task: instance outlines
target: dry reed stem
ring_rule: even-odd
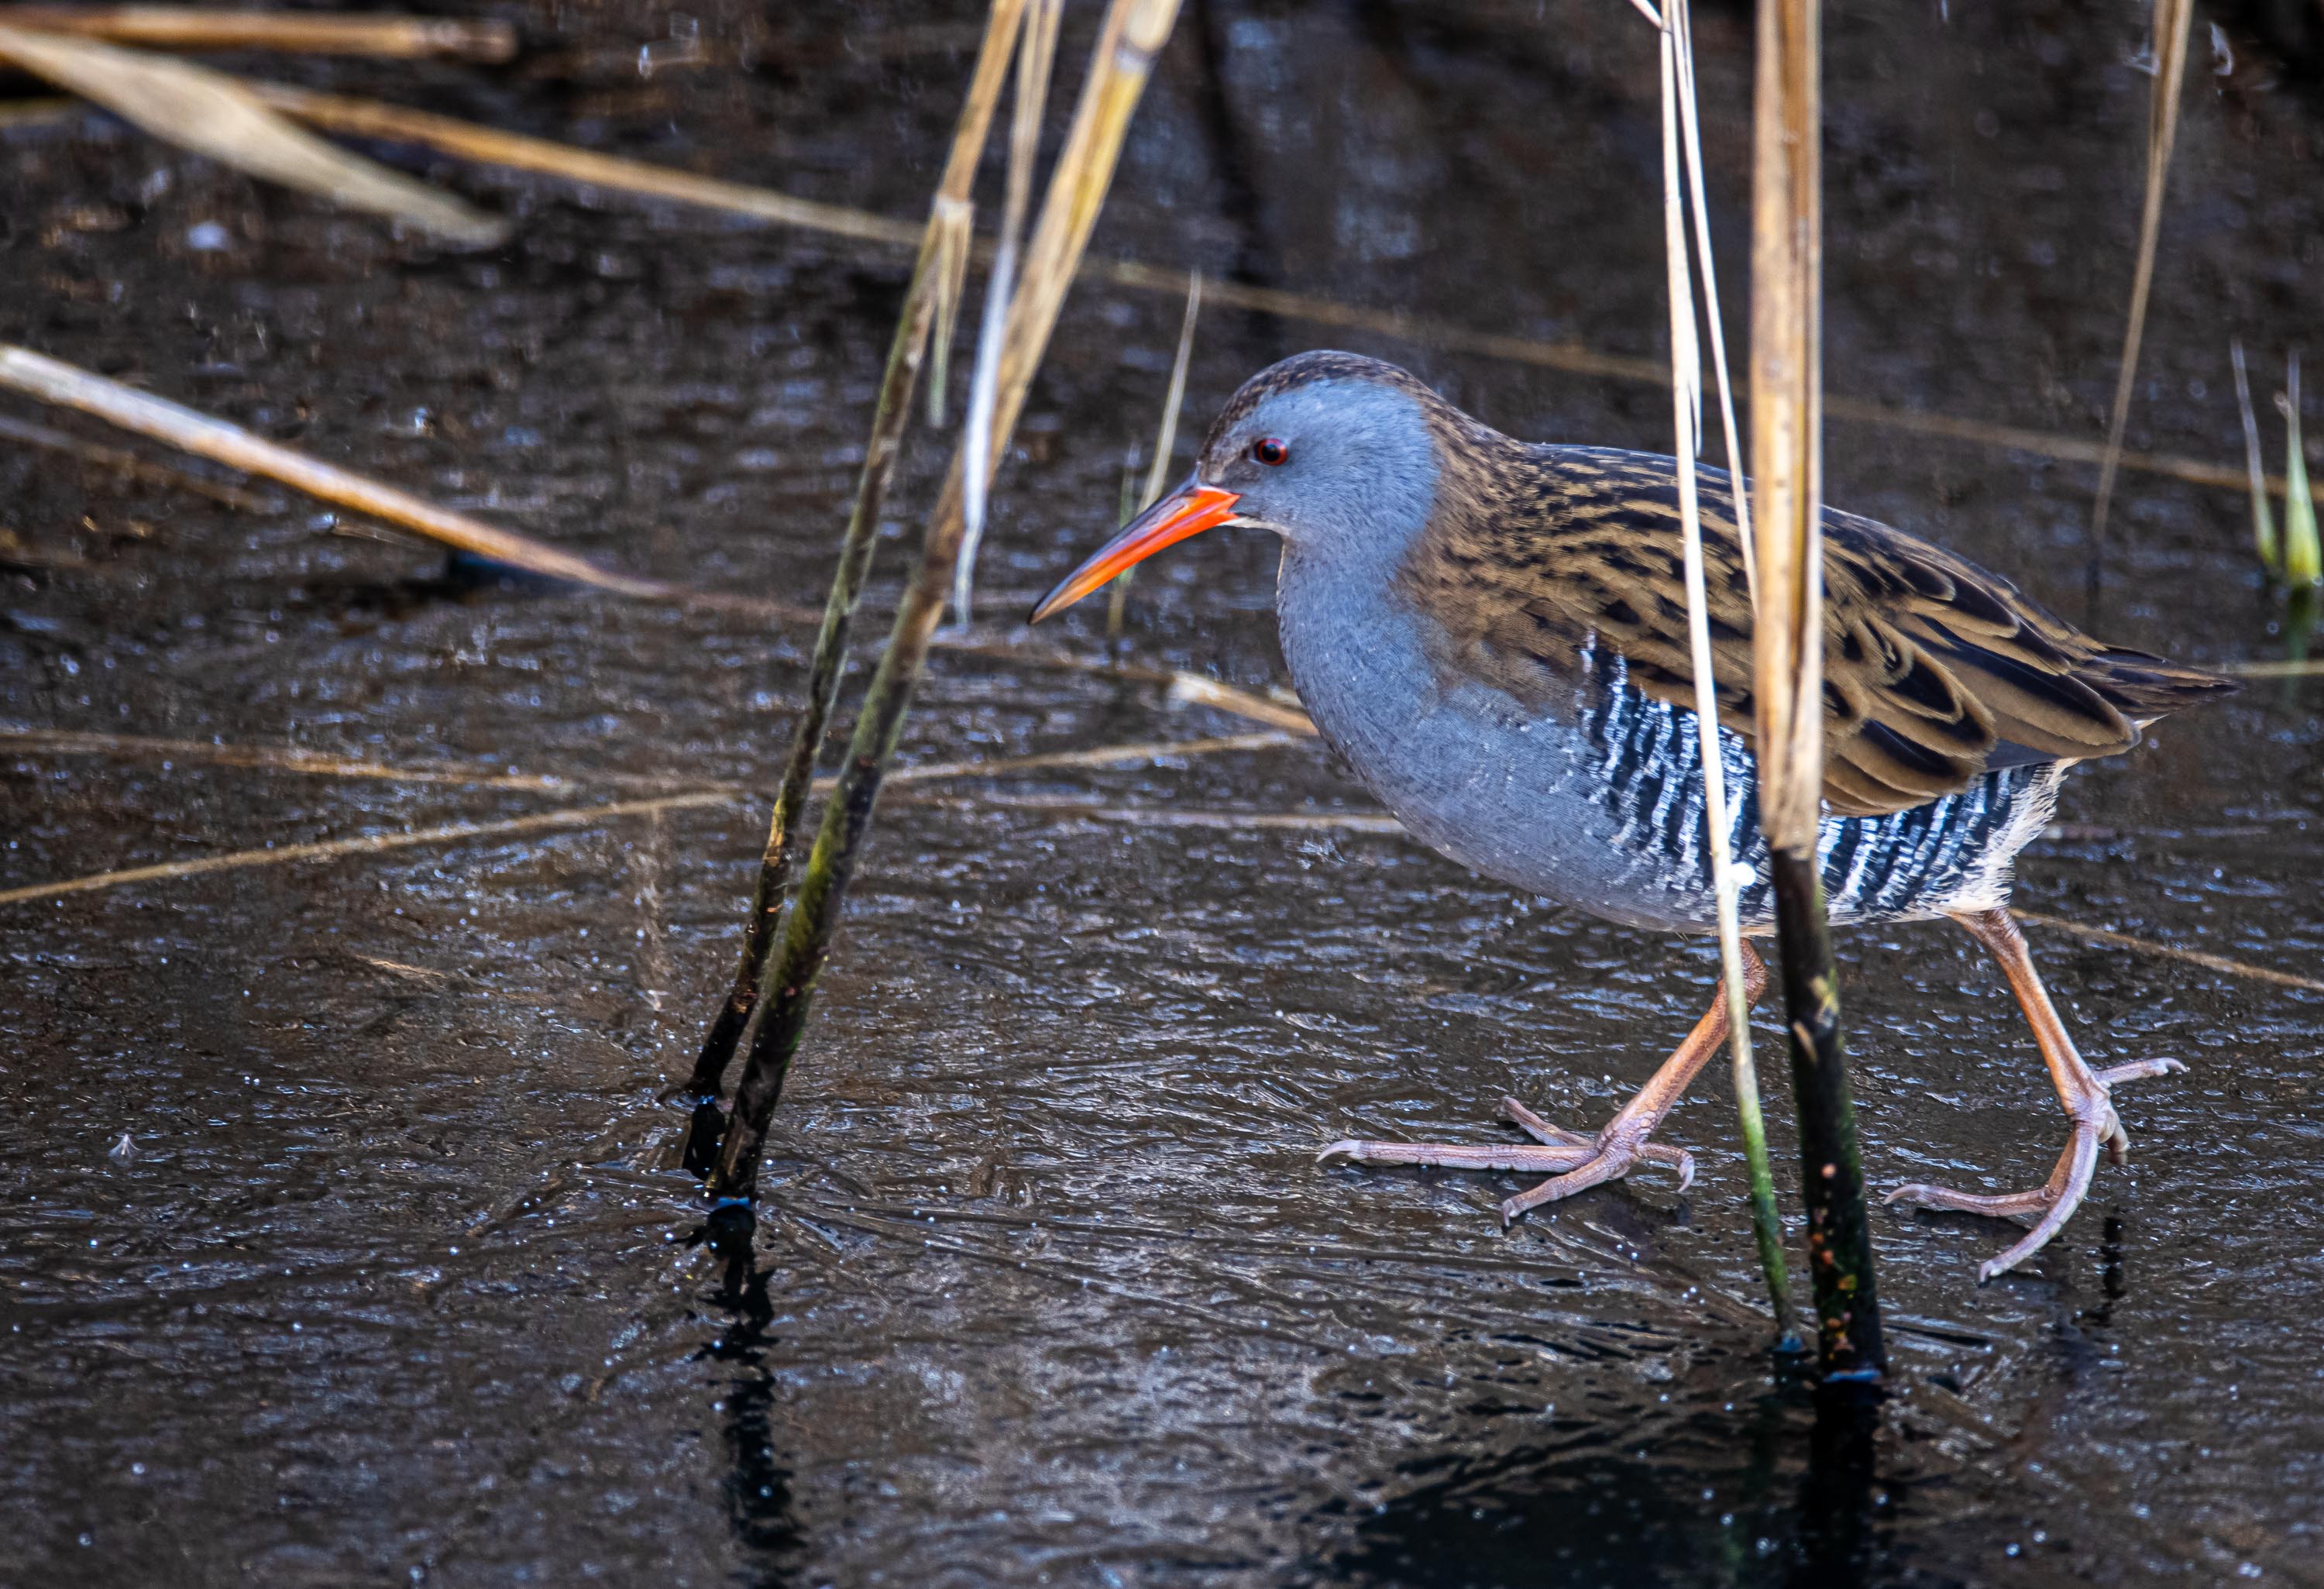
[[[1177,11],[1178,0],[1112,0],[1101,28],[1083,88],[1027,254],[1024,282],[1010,305],[1000,365],[991,448],[981,457],[957,448],[925,533],[920,567],[908,586],[864,701],[837,788],[827,808],[779,952],[770,957],[750,1042],[750,1060],[736,1092],[709,1186],[714,1195],[747,1206],[753,1195],[764,1134],[802,1036],[865,836],[872,822],[886,763],[894,752],[928,647],[947,600],[964,527],[963,480],[968,468],[989,468],[1009,441],[1115,171],[1126,129]]]
[[[1812,855],[1817,843],[1821,767],[1821,349],[1820,332],[1821,204],[1815,0],[1761,0],[1757,100],[1751,348],[1753,503],[1758,566],[1754,646],[1760,821],[1773,847]]]
[[[991,796],[977,797],[913,795],[897,797],[899,800],[925,808],[1003,812],[1087,819],[1139,827],[1250,831],[1346,832],[1392,836],[1406,836],[1407,831],[1399,820],[1383,812],[1259,812],[1165,807],[1102,805],[1081,801],[1022,799]]]
[[[927,386],[928,423],[935,428],[945,425],[952,351],[973,244],[973,208],[965,197],[954,199],[939,191],[928,224],[934,235],[924,242],[924,249],[934,246],[928,267],[933,292],[931,341],[927,356],[929,376]]]
[[[1817,862],[1822,763],[1821,394],[1821,0],[1758,0],[1755,53],[1751,380],[1753,489],[1758,575],[1755,596],[1754,650],[1759,813],[1769,850],[1802,1161],[1802,1189],[1821,1368],[1827,1381],[1878,1379],[1886,1365],[1858,1147],[1846,1070],[1837,974]]]
[[[0,892],[0,906],[126,885],[301,861],[324,860],[467,839],[592,827],[633,816],[732,802],[736,796],[722,791],[699,792],[557,810],[496,821],[456,823],[400,833],[381,834],[238,852],[199,859],[124,869],[49,883],[34,884]]]
[[[1158,500],[1168,480],[1204,291],[1204,276],[1199,271],[1188,273],[1185,309],[1152,456],[1139,511]]]
[[[794,198],[760,187],[701,176],[622,158],[595,153],[556,142],[499,131],[460,120],[365,99],[319,93],[275,82],[252,81],[247,87],[263,102],[312,126],[344,135],[418,143],[466,160],[567,180],[589,187],[683,203],[890,246],[918,247],[923,226],[844,207]]]
[[[560,809],[497,821],[449,824],[421,829],[304,844],[248,849],[196,860],[123,869],[0,891],[0,906],[128,885],[303,860],[330,859],[483,836],[593,827],[634,816],[732,803],[755,791],[745,785]],[[1024,772],[1091,768],[1204,754],[1273,748],[1291,742],[1277,733],[1183,742],[1148,742],[972,762],[936,763],[896,770],[890,781],[902,785],[945,780],[1011,776]],[[327,769],[310,764],[284,766],[288,771],[321,771]],[[507,787],[493,778],[471,781],[478,787]],[[439,781],[424,775],[418,781]]]
[[[1202,301],[1204,279],[1199,270],[1188,273],[1185,303],[1155,443],[1141,495],[1133,502],[1125,502],[1121,523],[1158,499],[1167,485]],[[1109,640],[1119,637],[1123,629],[1127,598],[1135,568],[1125,568],[1111,584],[1106,630]],[[1125,496],[1130,491],[1125,478]]]
[[[757,791],[758,784],[618,772],[543,774],[497,773],[457,762],[430,762],[390,763],[329,754],[286,745],[232,744],[162,737],[0,725],[0,753],[164,758],[208,764],[334,778],[570,793],[594,787],[625,788],[643,793],[717,792],[744,797]],[[1010,776],[1028,771],[1075,769],[1280,747],[1296,743],[1296,735],[1273,731],[1180,741],[1149,741],[975,761],[919,763],[891,772],[892,782]],[[828,775],[816,782],[825,791],[835,781]]]
[[[308,54],[408,59],[442,57],[491,63],[512,60],[518,47],[515,29],[503,20],[235,10],[188,6],[0,5],[0,26],[101,40],[111,43],[166,51],[256,50]]]
[[[1744,461],[1733,393],[1734,385],[1724,339],[1724,325],[1708,215],[1692,39],[1691,5],[1681,3],[1672,8],[1672,23],[1676,46],[1682,120],[1686,153],[1685,168],[1703,302],[1703,317],[1709,328],[1730,486],[1730,505],[1734,514],[1748,592],[1757,596],[1757,554],[1750,526],[1748,492],[1743,490]]]
[[[2162,209],[2175,140],[2193,0],[2153,0],[2154,60],[2146,156],[2145,190],[2132,293],[2104,455],[2094,503],[2086,569],[2087,596],[2094,606],[2098,599],[2104,539],[2142,345],[2158,242]]]
[[[920,227],[857,209],[802,199],[752,185],[698,176],[366,99],[319,94],[281,84],[253,81],[249,88],[267,103],[312,125],[337,134],[417,143],[457,157],[648,199],[669,200],[889,246],[916,247]],[[1250,310],[1312,325],[1354,330],[1416,345],[1586,375],[1664,385],[1669,372],[1657,361],[1605,353],[1581,344],[1484,332],[1432,318],[1232,282],[1211,282],[1204,291],[1214,306]],[[2103,443],[2023,428],[1833,396],[1824,402],[1825,417],[2080,464],[2101,465],[2108,454]],[[2172,454],[2125,450],[2117,456],[2120,467],[2224,489],[2243,489],[2242,469]],[[1184,291],[1184,272],[1139,262],[1098,258],[1085,263],[1088,274],[1132,290],[1176,296]],[[2279,495],[2286,489],[2282,476],[2270,476],[2267,486]]]
[[[182,60],[147,55],[89,40],[0,26],[0,58],[96,103],[154,136],[255,176],[322,197],[336,204],[401,220],[465,246],[494,246],[508,236],[508,224],[434,188],[333,146],[281,116],[234,78]]]
[[[447,987],[454,980],[454,974],[366,955],[356,954],[350,956],[359,963],[387,973],[400,979],[432,988]]]
[[[281,511],[281,502],[231,485],[210,480],[150,461],[126,450],[107,447],[42,425],[0,414],[0,439],[67,454],[148,485],[184,490],[240,511],[264,514]]]
[[[284,484],[312,496],[413,531],[438,541],[540,575],[634,596],[669,597],[680,594],[671,586],[609,572],[576,556],[428,503],[407,493],[300,454],[228,422],[22,347],[0,344],[0,385],[57,405],[73,408],[227,467]]]
[[[1730,1061],[1748,1168],[1755,1236],[1779,1339],[1791,1339],[1794,1326],[1751,1041],[1738,905],[1738,879],[1732,863],[1723,758],[1708,614],[1698,476],[1702,406],[1701,355],[1696,328],[1697,306],[1688,249],[1686,199],[1692,186],[1706,287],[1713,271],[1708,231],[1702,230],[1699,151],[1681,132],[1693,132],[1689,0],[1665,0],[1665,23],[1658,28],[1665,260],[1670,327],[1674,442],[1683,533],[1683,569],[1699,755],[1704,792],[1703,820],[1714,884],[1715,914],[1728,1016]],[[1733,412],[1723,352],[1717,357],[1723,411],[1731,427]],[[1713,343],[1723,343],[1711,288]],[[1693,153],[1697,181],[1687,182],[1688,152]],[[1738,525],[1749,546],[1747,516]]]
[[[7,725],[0,727],[0,753],[145,757],[315,776],[544,792],[570,792],[607,779],[575,780],[558,776],[490,772],[479,768],[441,763],[391,763],[314,752],[290,746],[232,745],[202,741]],[[650,786],[668,790],[672,781],[656,780]]]
[[[2176,960],[2229,975],[2324,993],[2324,982],[2205,952],[2187,949],[2103,928],[2092,927],[2052,915],[2013,908],[2012,913],[2019,921],[2148,955]]]
[[[1053,68],[1063,0],[1034,0],[1022,27],[1001,219],[986,289],[962,446],[972,459],[989,456],[997,404],[1000,357],[1032,189],[1041,124]],[[976,559],[986,526],[991,468],[971,468],[964,478],[964,539],[954,577],[953,604],[960,624],[972,623],[972,595]]]
[[[560,791],[602,784],[669,788],[669,781],[632,774],[500,775],[444,763],[386,764],[277,746],[219,745],[207,742],[0,726],[0,753],[152,756],[306,774],[482,788],[509,788]],[[1279,748],[1297,743],[1296,735],[1270,732],[1185,741],[1141,742],[975,762],[928,763],[895,770],[889,777],[893,785],[1010,777],[1028,772],[1077,770]],[[1076,803],[986,799],[982,804],[1098,818],[1136,826],[1301,830],[1331,829],[1384,835],[1406,834],[1401,823],[1381,812],[1232,812],[1086,806]],[[2021,910],[2014,912],[2024,921],[2152,956],[2179,960],[2234,976],[2324,993],[2323,981],[2078,923],[2064,918]],[[22,902],[148,881],[315,856],[281,846],[241,851],[197,862],[97,873],[0,892],[0,903]],[[390,849],[507,831],[497,824],[457,825],[333,842],[333,855]],[[612,821],[656,804],[650,800],[586,807],[543,814],[562,827]],[[710,805],[750,796],[752,785],[736,784],[682,790],[669,797]],[[595,814],[590,823],[565,819]]]

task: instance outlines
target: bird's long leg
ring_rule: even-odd
[[[1669,1165],[1679,1173],[1682,1189],[1692,1182],[1694,1164],[1689,1153],[1646,1141],[1729,1034],[1727,1001],[1722,992],[1678,1048],[1626,1106],[1594,1137],[1570,1132],[1544,1121],[1513,1099],[1504,1099],[1504,1111],[1541,1145],[1529,1147],[1471,1146],[1342,1140],[1323,1149],[1319,1159],[1342,1158],[1358,1163],[1425,1165],[1463,1169],[1554,1171],[1551,1178],[1501,1205],[1505,1223],[1535,1207],[1623,1176],[1640,1159]],[[1756,1003],[1766,985],[1766,965],[1748,940],[1742,944],[1748,1003]]]
[[[2129,1141],[2111,1104],[2110,1088],[2124,1082],[2186,1069],[2176,1058],[2142,1061],[2093,1072],[2080,1055],[2041,982],[2020,929],[2005,907],[1951,917],[1995,956],[2026,1018],[2072,1127],[2070,1140],[2046,1184],[2025,1192],[1998,1195],[1974,1194],[1927,1184],[1904,1185],[1886,1194],[1886,1202],[1912,1201],[1927,1206],[1999,1216],[2035,1215],[2038,1222],[2021,1241],[1980,1266],[1980,1281],[2011,1270],[2046,1244],[2072,1215],[2089,1190],[2101,1145],[2115,1164],[2127,1160]]]

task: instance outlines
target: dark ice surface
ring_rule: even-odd
[[[2034,928],[2037,960],[2096,1064],[2174,1054],[2192,1069],[2123,1095],[2137,1155],[2024,1272],[1978,1287],[2002,1224],[1882,1213],[1875,1224],[1901,1396],[1864,1466],[1813,1462],[1806,1405],[1772,1378],[1723,1065],[1666,1127],[1702,1164],[1688,1194],[1658,1169],[1499,1230],[1512,1178],[1318,1168],[1313,1148],[1344,1133],[1501,1141],[1500,1095],[1593,1128],[1649,1072],[1707,997],[1706,949],[1546,908],[1361,821],[1374,808],[1326,753],[1307,743],[899,786],[885,808],[806,1052],[777,1121],[755,1255],[706,1247],[670,1101],[729,968],[764,797],[154,880],[0,905],[0,1578],[13,1584],[1496,1584],[2324,1583],[2324,994]],[[516,220],[505,250],[464,255],[229,173],[90,113],[1,128],[0,334],[641,574],[798,605],[820,602],[907,262],[899,251],[375,148]],[[736,610],[503,588],[285,491],[243,507],[5,440],[0,482],[0,887],[773,780],[812,630]],[[1654,39],[1624,3],[1189,3],[1135,127],[1094,251],[1650,361],[1665,341]],[[2144,168],[2144,7],[1854,0],[1829,8],[1828,386],[1835,398],[2097,441],[2114,385]],[[977,32],[973,7],[622,4],[514,10],[530,46],[513,67],[229,58],[224,63],[915,219],[939,163]],[[2023,866],[2025,909],[2308,978],[2324,975],[2321,685],[2265,681],[2070,780],[2058,827]],[[2265,397],[2324,308],[2324,94],[2264,36],[2200,15],[2130,445],[2241,468],[2227,344],[2244,338]],[[2046,1175],[2063,1122],[2001,981],[1960,932],[1920,925],[1842,938],[1868,1174],[2010,1189]],[[999,494],[980,617],[991,641],[1112,524],[1125,450],[1152,436],[1181,304],[1092,282],[1074,294]],[[2078,614],[2093,467],[1838,416],[1828,436],[1831,498],[1942,540]],[[2117,498],[2103,633],[2199,662],[2281,652],[2240,491],[2130,470]],[[1180,449],[1243,374],[1300,347],[1343,344],[1400,360],[1514,434],[1662,449],[1670,399],[1654,384],[1222,308],[1202,323]],[[900,753],[908,765],[1252,732],[1139,679],[943,651]],[[1262,689],[1279,682],[1264,540],[1218,533],[1140,572],[1123,654]],[[1720,5],[1698,19],[1713,215],[1731,319],[1746,302],[1748,11]],[[949,439],[909,450],[870,604],[889,610]],[[329,777],[243,753],[289,747],[433,774]],[[1101,601],[1038,642],[1105,657]],[[1094,11],[1068,16],[1061,128]],[[1768,1098],[1787,1206],[1791,1111],[1778,1079]],[[9,397],[6,415],[119,440]]]

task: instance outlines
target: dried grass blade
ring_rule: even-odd
[[[2094,608],[2098,597],[2105,536],[2143,340],[2168,172],[2174,146],[2193,0],[2153,0],[2154,63],[2141,233],[2129,311],[2093,513],[2086,567],[2086,596]]]
[[[102,106],[153,135],[255,176],[319,196],[342,206],[389,217],[466,245],[491,247],[508,236],[508,223],[417,180],[345,152],[291,125],[230,77],[183,61],[142,54],[104,43],[0,26],[0,58]]]
[[[434,504],[398,489],[321,462],[213,417],[19,346],[0,344],[0,385],[57,405],[73,408],[235,469],[274,480],[316,497],[415,531],[431,540],[538,575],[632,596],[668,597],[679,594],[669,585],[611,573],[579,557]]]
[[[1142,493],[1124,503],[1122,523],[1159,498],[1168,481],[1203,294],[1203,277],[1199,271],[1188,274],[1186,300],[1154,448]],[[1127,568],[1111,583],[1106,632],[1110,639],[1118,637],[1123,631],[1127,596],[1134,578],[1135,568]]]
[[[238,869],[390,852],[400,848],[457,842],[466,839],[587,827],[634,816],[729,803],[738,797],[731,793],[703,791],[639,800],[623,801],[544,812],[498,821],[449,824],[404,832],[365,835],[350,838],[251,849],[195,860],[128,868],[62,881],[0,891],[0,906],[148,882],[171,880]]]
[[[2049,914],[2013,908],[2012,913],[2023,922],[2152,956],[2176,960],[2225,975],[2324,993],[2324,981],[2208,953],[2191,950],[2084,924]]]
[[[1749,1005],[1739,925],[1738,879],[1732,861],[1725,770],[1710,628],[1698,476],[1702,418],[1702,358],[1696,333],[1694,291],[1688,262],[1686,154],[1694,153],[1696,221],[1716,341],[1718,331],[1709,236],[1702,228],[1700,161],[1693,138],[1682,139],[1681,125],[1693,123],[1688,0],[1665,0],[1666,23],[1659,29],[1665,228],[1672,353],[1672,392],[1691,665],[1693,674],[1698,752],[1704,788],[1703,818],[1714,884],[1716,920],[1729,1020],[1730,1059],[1748,1166],[1756,1240],[1779,1340],[1790,1340],[1794,1328],[1748,1021]]]
[[[88,464],[145,484],[187,491],[243,512],[271,513],[281,511],[281,500],[156,464],[124,449],[107,447],[51,428],[0,414],[0,439],[76,457]]]
[[[1736,522],[1748,589],[1757,593],[1757,560],[1745,482],[1744,455],[1738,430],[1708,213],[1692,34],[1691,3],[1671,6],[1672,23],[1676,40],[1688,193],[1703,298],[1703,316],[1709,328],[1729,479],[1730,507]]]
[[[256,80],[245,86],[263,103],[309,125],[343,135],[415,143],[464,159],[650,199],[687,203],[719,211],[890,246],[918,247],[924,226],[844,207],[800,199],[766,189],[681,171],[373,100],[319,93],[285,84]]]
[[[2239,338],[2231,339],[2231,367],[2245,439],[2255,550],[2263,567],[2271,574],[2281,571],[2281,550],[2271,509],[2260,433],[2251,393],[2243,347]]]
[[[0,891],[0,906],[129,885],[298,861],[322,860],[478,837],[587,827],[635,816],[721,805],[748,797],[749,788],[735,786],[555,810],[493,822],[456,823],[399,833],[377,834],[300,845],[253,848],[194,860],[123,869]],[[900,786],[958,779],[1000,778],[1025,772],[1086,769],[1273,748],[1293,743],[1285,734],[1268,733],[1190,741],[1137,743],[970,762],[929,763],[898,770],[890,780]],[[304,754],[283,747],[240,747],[247,760],[234,759],[235,747],[210,747],[228,753],[210,759],[299,771],[323,771]],[[451,781],[476,787],[535,787],[528,781],[394,767],[381,770],[380,776],[431,782]],[[25,750],[75,753],[98,747],[40,741],[53,731],[28,731]],[[152,743],[166,753],[182,753],[176,742]],[[102,747],[110,753],[134,748],[125,742]],[[346,775],[343,767],[332,767],[333,775]]]
[[[973,207],[964,197],[957,199],[940,194],[932,210],[930,225],[935,230],[935,255],[931,264],[934,296],[932,307],[932,344],[928,352],[927,416],[931,427],[942,428],[945,422],[952,353],[971,255],[973,250]]]
[[[1041,122],[1052,74],[1062,0],[1034,0],[1023,26],[1001,224],[985,296],[968,405],[964,448],[970,459],[994,457],[992,432],[998,397],[999,362],[1015,290],[1018,262],[1031,192]],[[970,468],[964,480],[964,538],[954,576],[953,603],[959,623],[972,622],[972,595],[975,563],[986,526],[991,468]]]
[[[1139,506],[1141,510],[1158,499],[1169,481],[1177,429],[1183,405],[1194,337],[1203,301],[1204,278],[1199,271],[1189,273],[1182,323],[1159,423],[1155,448]]]
[[[445,57],[494,64],[513,59],[517,49],[516,29],[503,20],[238,10],[164,5],[75,6],[45,5],[0,5],[0,26],[97,39],[116,44],[170,51],[255,50],[311,54],[407,59]]]

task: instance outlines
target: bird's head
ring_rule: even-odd
[[[1035,623],[1078,601],[1123,571],[1174,543],[1220,524],[1268,529],[1297,550],[1397,550],[1428,519],[1438,474],[1437,434],[1452,410],[1408,373],[1378,360],[1336,352],[1311,352],[1280,362],[1246,381],[1213,422],[1193,475],[1141,513],[1048,594],[1030,614]]]

